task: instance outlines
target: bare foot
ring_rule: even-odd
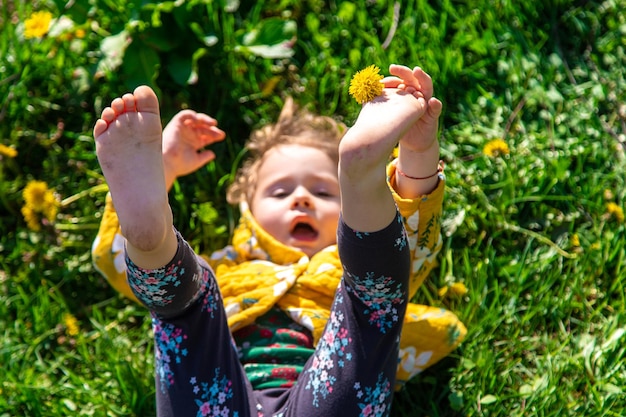
[[[123,233],[132,249],[141,252],[159,252],[166,241],[171,247],[172,216],[164,179],[161,134],[161,125],[158,100],[153,90],[145,86],[140,86],[132,93],[113,100],[110,106],[104,109],[100,118],[94,126],[94,134],[97,156],[110,190]],[[155,266],[148,262],[142,265],[133,259],[139,265],[146,268]],[[171,259],[164,259],[157,262],[163,265]],[[133,257],[129,246],[129,256]]]

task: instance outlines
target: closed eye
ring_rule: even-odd
[[[289,194],[286,190],[282,189],[277,189],[273,191],[272,192],[270,195],[271,197],[276,198],[284,198],[288,196]]]

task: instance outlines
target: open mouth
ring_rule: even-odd
[[[318,233],[313,226],[305,222],[297,222],[292,228],[290,233],[293,238],[298,240],[309,241],[316,239],[318,235]]]

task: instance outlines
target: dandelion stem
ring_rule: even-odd
[[[540,234],[531,230],[514,225],[506,222],[502,224],[506,230],[508,230],[524,234],[534,238],[545,244],[549,245],[553,248],[562,256],[569,259],[573,259],[577,258],[577,255],[568,252],[564,250],[551,240]]]
[[[61,201],[61,206],[64,207],[76,201],[85,196],[98,192],[104,192],[108,191],[108,184],[103,183],[94,186],[88,189],[82,191],[66,198]]]
[[[392,24],[385,40],[381,46],[383,50],[386,50],[389,46],[395,35],[398,26],[400,10],[400,3],[395,1],[394,6],[394,10]]]

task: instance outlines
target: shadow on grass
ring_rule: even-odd
[[[414,378],[407,384],[403,390],[395,394],[393,402],[391,416],[396,417],[464,417],[463,413],[453,407],[455,394],[451,391],[449,386],[453,371],[457,364],[458,360],[451,357],[446,357]],[[462,408],[459,397],[458,409]]]

